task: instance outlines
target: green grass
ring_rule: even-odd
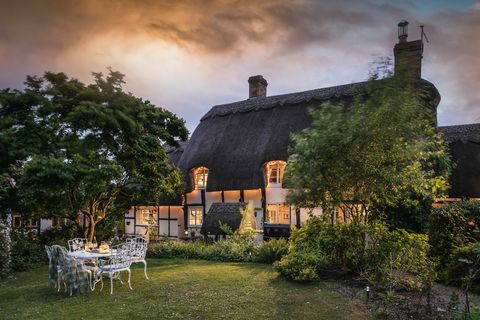
[[[114,293],[110,297],[108,281],[103,291],[98,289],[85,295],[70,297],[66,294],[47,287],[47,267],[42,267],[33,271],[15,274],[15,278],[0,284],[0,319],[185,319],[357,319],[370,319],[368,312],[337,292],[332,284],[323,283],[305,284],[290,282],[283,279],[268,265],[237,263],[223,263],[194,260],[178,260],[150,259],[148,271],[150,279],[145,279],[140,264],[132,270],[132,292],[125,283],[122,287],[119,282],[114,282]]]

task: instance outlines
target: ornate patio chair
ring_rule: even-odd
[[[49,274],[48,285],[53,287],[55,288],[59,287],[60,276],[61,269],[57,259],[54,259],[52,249],[53,248],[45,244],[45,248],[49,261]]]
[[[145,237],[139,236],[140,237],[130,238],[132,239],[127,239],[127,242],[126,242],[129,246],[128,250],[130,251],[130,255],[132,259],[132,263],[143,263],[144,265],[144,272],[146,279],[148,279],[147,272],[147,264],[146,259],[145,259],[148,247],[148,242]]]
[[[130,251],[127,244],[116,246],[116,254],[109,258],[103,258],[98,260],[99,273],[101,284],[101,290],[103,290],[103,274],[108,274],[110,281],[110,288],[111,286],[110,294],[113,294],[113,279],[119,279],[122,284],[121,276],[121,272],[126,271],[128,272],[128,285],[131,290],[133,290],[131,286],[131,272],[130,268],[132,261],[129,251]]]
[[[87,241],[85,238],[73,238],[75,239],[68,240],[69,251],[72,252],[76,251],[80,251],[84,249]]]
[[[67,249],[61,246],[55,245],[49,248],[52,261],[52,266],[56,266],[57,273],[56,274],[58,290],[60,292],[60,283],[62,280],[65,286],[65,291],[69,290],[70,294],[87,291],[89,272],[83,269],[81,264],[75,259],[69,256]],[[53,274],[53,270],[51,274]]]

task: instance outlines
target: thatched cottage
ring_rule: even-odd
[[[284,170],[287,164],[290,135],[307,127],[312,123],[306,109],[319,106],[326,101],[348,103],[358,94],[366,91],[366,83],[362,82],[273,96],[267,96],[267,82],[261,75],[249,77],[248,99],[212,107],[203,117],[187,143],[176,149],[169,150],[170,160],[184,173],[186,189],[181,199],[152,206],[135,206],[125,217],[125,233],[145,233],[149,224],[161,235],[176,237],[204,234],[219,235],[218,221],[228,221],[233,228],[240,224],[239,209],[249,202],[253,202],[257,225],[263,228],[265,236],[288,236],[292,226],[298,226],[309,217],[306,210],[285,205],[286,189],[282,186]],[[480,198],[480,124],[457,126],[439,127],[450,143],[453,156],[457,164],[452,177],[450,198]],[[433,84],[421,78],[421,66],[423,51],[423,40],[407,41],[407,24],[401,22],[399,26],[399,42],[394,46],[395,71],[406,69],[417,79],[419,87],[429,92],[429,105],[436,110],[441,96]],[[319,208],[313,214],[322,214]]]

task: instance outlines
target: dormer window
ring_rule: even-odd
[[[271,161],[266,164],[267,185],[279,185],[283,182],[283,178],[286,165],[286,161]]]
[[[205,189],[207,184],[208,176],[208,168],[204,167],[200,167],[193,170],[194,181],[195,185],[195,189]]]

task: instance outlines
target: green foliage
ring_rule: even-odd
[[[0,219],[0,279],[6,276],[10,272],[11,256],[11,246],[10,229],[7,223]]]
[[[95,83],[86,85],[61,73],[46,72],[42,77],[27,77],[25,90],[0,90],[0,173],[2,177],[0,185],[0,208],[6,208],[32,216],[50,216],[66,217],[78,223],[77,215],[80,211],[86,216],[89,229],[89,237],[93,238],[96,224],[112,213],[132,202],[157,202],[160,198],[175,195],[183,189],[183,182],[180,172],[169,164],[163,145],[177,146],[179,140],[185,140],[188,134],[183,121],[167,110],[155,106],[122,90],[123,74],[110,70],[108,74],[94,73]],[[16,184],[6,183],[12,179]]]
[[[291,237],[288,252],[282,259],[274,264],[275,268],[283,275],[290,279],[312,281],[317,279],[322,272],[331,271],[352,272],[356,274],[360,274],[380,289],[391,291],[401,286],[419,287],[431,274],[431,263],[428,258],[428,243],[426,235],[412,234],[400,229],[391,231],[383,224],[377,223],[369,225],[361,224],[331,224],[323,221],[319,218],[313,217],[306,222],[300,229],[294,230]]]
[[[81,236],[80,231],[75,224],[68,224],[63,226],[52,227],[45,230],[38,235],[38,240],[40,244],[45,245],[55,245],[53,244],[61,245],[67,247],[68,245],[68,240]]]
[[[386,290],[387,294],[393,292],[397,288],[401,286],[409,288],[416,288],[420,289],[429,276],[432,276],[432,267],[428,255],[429,247],[427,235],[409,233],[402,229],[395,230],[391,231],[384,225],[377,223],[371,225],[368,231],[365,254],[365,264],[361,273],[366,279],[379,288]]]
[[[370,220],[378,220],[383,221],[392,229],[404,229],[410,232],[421,233],[427,233],[428,221],[432,207],[432,201],[423,199],[411,194],[409,203],[405,204],[401,204],[394,206],[382,206],[374,208]]]
[[[389,206],[408,205],[411,194],[415,194],[424,199],[431,199],[446,190],[451,163],[446,144],[436,129],[433,121],[434,115],[425,103],[425,94],[401,78],[394,77],[377,81],[370,81],[367,93],[362,96],[357,96],[351,105],[338,105],[327,102],[310,110],[313,121],[311,127],[293,136],[293,146],[289,151],[290,155],[286,172],[286,183],[290,186],[287,201],[300,207],[307,208],[321,207],[330,212],[340,204],[345,205],[355,220],[359,218],[377,206]]]
[[[165,258],[202,259],[216,261],[245,262],[252,261],[255,255],[258,245],[256,245],[251,234],[242,234],[236,233],[225,240],[212,243],[202,241],[189,241],[185,242],[179,241],[164,241],[149,245],[148,253],[148,257]]]
[[[23,271],[31,269],[36,267],[41,264],[44,264],[48,261],[46,253],[43,245],[42,245],[34,238],[34,234],[26,232],[22,230],[14,229],[11,233],[12,242],[11,261],[11,267],[12,271]]]
[[[206,242],[200,241],[195,241],[185,242],[172,240],[168,240],[155,243],[149,243],[148,249],[147,256],[153,258],[170,258],[193,259],[205,259],[209,256],[208,252],[210,247]]]
[[[290,242],[288,252],[282,259],[274,264],[275,268],[282,274],[288,278],[296,280],[307,280],[309,281],[318,279],[318,274],[324,270],[358,271],[364,263],[363,259],[365,230],[364,224],[345,224],[341,223],[333,224],[328,223],[317,217],[312,217],[298,229],[294,230],[290,238]]]
[[[288,251],[288,244],[287,240],[283,238],[277,239],[272,239],[265,241],[259,245],[255,252],[254,261],[264,263],[272,264],[277,261],[281,260],[281,259]]]
[[[469,244],[480,240],[479,224],[480,222],[480,203],[476,202],[455,202],[432,210],[429,220],[428,232],[430,244],[430,252],[431,256],[438,260],[438,267],[439,271],[444,270],[447,265],[452,263],[452,254],[456,248],[461,248]],[[440,279],[447,281],[445,273],[440,272]]]
[[[470,243],[463,246],[454,249],[449,257],[449,261],[444,270],[443,271],[443,276],[442,280],[448,284],[451,285],[461,286],[463,284],[463,280],[468,276],[470,271],[474,267],[470,262],[475,262],[478,258],[478,243]],[[470,287],[472,291],[479,292],[480,290],[480,275],[475,275],[471,280]],[[480,266],[476,266],[477,268]]]
[[[234,234],[234,230],[228,224],[224,223],[221,221],[219,221],[219,229],[226,235],[230,236]]]

